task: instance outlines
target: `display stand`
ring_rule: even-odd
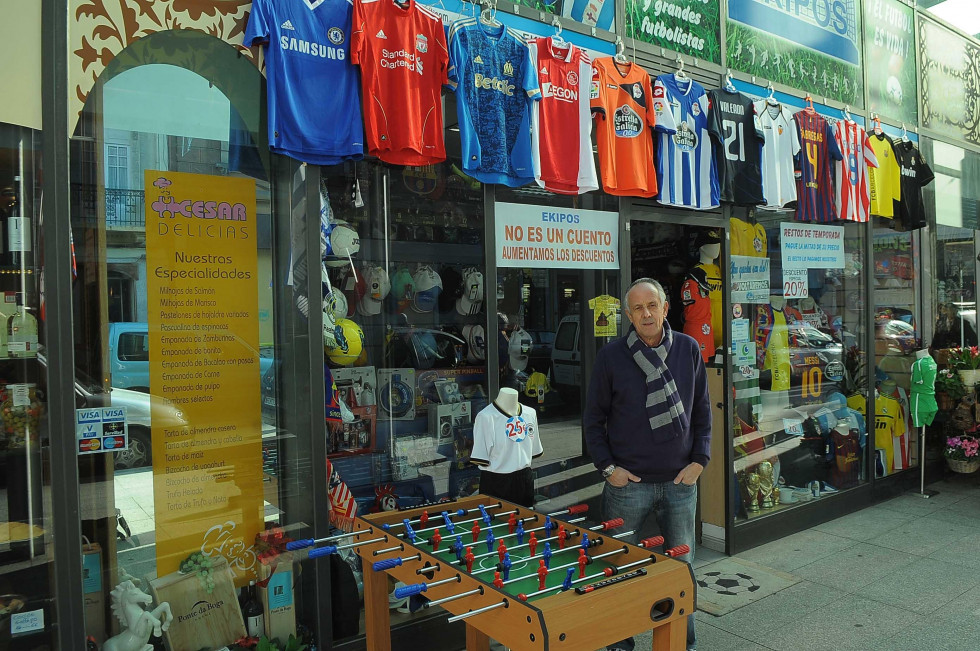
[[[924,425],[920,427],[919,446],[919,457],[920,481],[920,490],[914,494],[927,499],[939,494],[939,491],[925,489],[925,433],[926,427]]]

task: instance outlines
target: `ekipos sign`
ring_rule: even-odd
[[[914,28],[914,10],[900,0],[865,0],[865,65],[867,73],[869,101],[869,109],[884,116],[911,124],[917,123],[917,75]]]
[[[494,205],[497,267],[580,269],[619,269],[618,213],[578,209],[567,209],[499,202]]]
[[[717,64],[721,62],[720,15],[719,0],[631,0],[627,3],[626,36]]]
[[[861,19],[858,0],[829,0],[789,2],[774,2],[770,0],[728,0],[727,42],[728,62],[732,68],[778,83],[806,90],[816,97],[828,97],[855,106],[863,106],[863,88],[860,47]]]

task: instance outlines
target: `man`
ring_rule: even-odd
[[[687,543],[691,553],[678,558],[690,563],[694,558],[697,480],[709,460],[711,417],[705,368],[697,342],[690,336],[672,330],[666,320],[668,305],[665,290],[655,279],[642,278],[632,283],[622,302],[631,326],[627,335],[608,344],[597,353],[583,418],[590,455],[606,481],[602,497],[603,518],[622,517],[624,531],[633,530],[632,543],[639,537],[639,529],[648,515],[655,515],[667,549]],[[688,617],[687,649],[695,649],[694,613]],[[632,651],[634,643],[631,637],[608,648]]]

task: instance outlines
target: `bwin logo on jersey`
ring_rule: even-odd
[[[487,77],[477,72],[474,77],[475,87],[487,90],[496,90],[508,96],[513,96],[516,86],[503,79],[496,77]]]
[[[617,137],[630,138],[638,137],[643,132],[643,123],[638,114],[630,106],[624,105],[616,109],[614,116],[614,128]]]

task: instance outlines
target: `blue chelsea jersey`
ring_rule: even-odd
[[[363,157],[363,124],[361,114],[360,84],[358,71],[350,62],[350,39],[353,5],[351,0],[254,0],[244,38],[245,45],[251,45],[257,41],[266,43],[266,68],[268,95],[268,137],[271,150],[313,164],[329,165]]]
[[[450,28],[449,47],[449,86],[457,93],[457,112],[460,126],[463,166],[466,172],[483,183],[495,183],[516,187],[535,182],[532,157],[530,126],[531,120],[531,102],[541,98],[537,74],[528,46],[519,34],[505,26],[493,27],[482,24],[475,17],[455,21]]]

